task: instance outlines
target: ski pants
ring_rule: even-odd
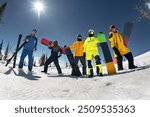
[[[100,55],[97,55],[93,58],[95,58],[96,65],[97,67],[96,68],[97,74],[98,76],[101,72],[102,74],[102,69],[101,60],[99,56]],[[93,74],[93,71],[92,60],[88,60],[88,75]],[[91,73],[90,74],[90,72],[91,72]]]
[[[133,56],[131,52],[128,53],[124,55],[125,57],[128,61],[128,65],[129,69],[135,68],[134,67],[134,60]],[[122,60],[123,62],[123,56],[119,55],[119,57],[117,54],[117,61],[118,69],[123,69],[123,65]]]
[[[59,64],[58,57],[57,58],[52,56],[50,56],[45,63],[44,68],[44,72],[47,72],[48,70],[48,65],[53,62],[54,62],[55,65],[57,69],[58,73],[59,74],[63,73],[62,72]]]
[[[75,56],[75,62],[77,66],[79,61],[79,59],[82,65],[82,74],[85,75],[86,75],[86,59],[82,56]]]
[[[23,68],[24,60],[27,55],[28,57],[28,69],[31,70],[32,70],[33,64],[33,50],[29,50],[23,49],[20,60],[19,64],[19,68]]]

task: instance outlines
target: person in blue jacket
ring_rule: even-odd
[[[37,50],[37,44],[38,40],[36,36],[35,36],[37,32],[36,28],[35,30],[34,28],[29,36],[28,34],[25,39],[26,43],[23,48],[23,49],[20,59],[19,65],[19,69],[22,69],[23,67],[25,57],[28,56],[28,60],[29,58],[28,63],[28,70],[31,71],[32,71],[33,63],[33,52]]]

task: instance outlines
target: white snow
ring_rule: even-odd
[[[41,100],[58,99],[81,100],[108,100],[106,99],[113,100],[139,100],[144,99],[149,100],[150,98],[150,67],[149,69],[150,63],[150,51],[146,53],[135,58],[135,61],[136,65],[141,66],[146,66],[145,69],[139,70],[140,71],[131,72],[127,70],[123,73],[119,73],[115,75],[111,75],[109,76],[107,75],[103,77],[85,78],[78,78],[78,79],[67,77],[59,77],[57,76],[57,72],[55,68],[49,68],[49,73],[51,74],[42,74],[40,71],[44,69],[40,67],[37,67],[33,69],[33,73],[28,73],[27,67],[25,67],[23,71],[17,69],[17,68],[13,69],[11,68],[12,64],[11,64],[7,67],[6,68],[4,62],[0,62],[0,99],[4,100]],[[63,67],[62,72],[66,75],[71,73],[71,69],[65,69]],[[124,63],[125,69],[127,69],[127,62]],[[104,73],[106,73],[106,69],[104,66]]]

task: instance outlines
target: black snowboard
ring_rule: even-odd
[[[65,49],[65,53],[67,57],[72,68],[72,71],[71,75],[74,76],[78,77],[81,76],[81,73],[78,66],[75,62],[74,56],[73,55],[69,47],[66,47]]]

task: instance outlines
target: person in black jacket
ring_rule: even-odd
[[[48,46],[49,48],[50,50],[51,48],[51,55],[47,60],[45,63],[44,67],[44,71],[40,71],[46,73],[47,73],[48,69],[48,65],[53,62],[54,62],[55,65],[57,69],[58,73],[58,74],[62,74],[62,73],[59,63],[58,58],[61,57],[62,53],[62,51],[60,47],[61,46],[59,46],[57,41],[53,41],[55,42],[50,42]]]

